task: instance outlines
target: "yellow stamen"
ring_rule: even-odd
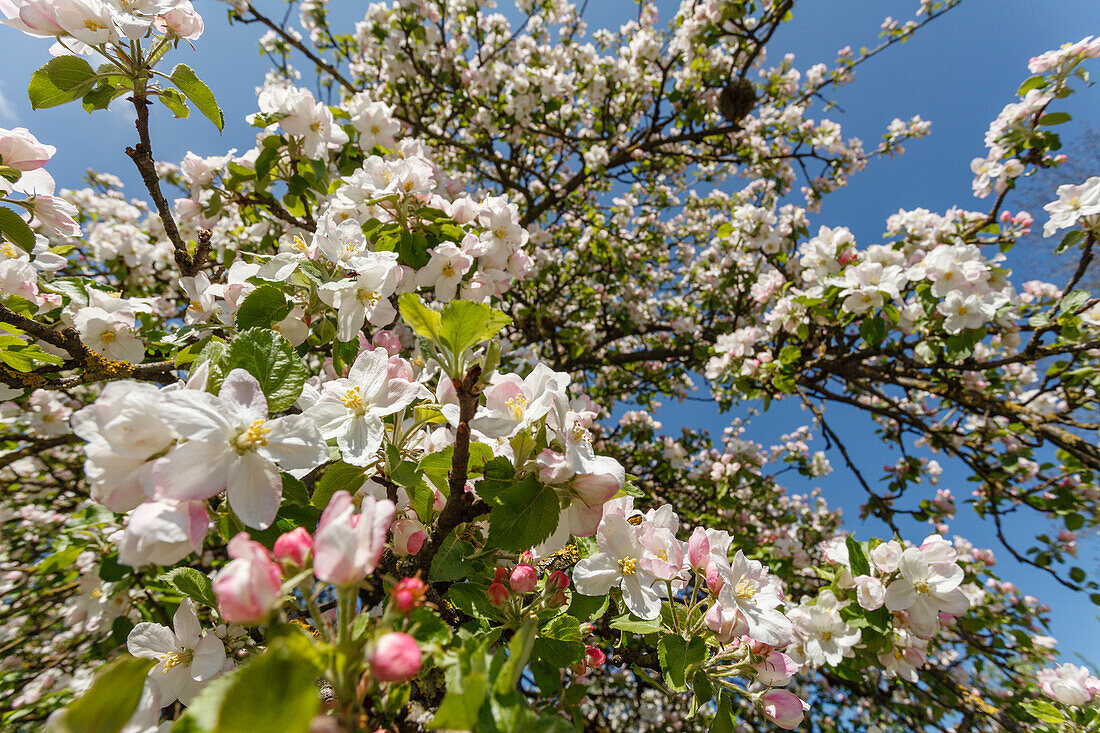
[[[739,598],[746,599],[752,599],[759,589],[759,584],[755,581],[748,578],[742,578],[735,586],[734,591],[734,595]]]
[[[271,433],[271,429],[265,426],[265,420],[256,420],[251,424],[249,428],[238,437],[237,444],[240,449],[249,449],[258,446],[263,446],[267,445],[268,440],[267,436]]]
[[[363,401],[360,388],[357,386],[346,391],[345,395],[341,399],[344,406],[348,409],[360,415],[365,414],[366,407]]]
[[[525,409],[528,404],[528,400],[523,394],[518,394],[507,400],[505,404],[512,419],[518,422],[522,421]]]
[[[630,576],[636,574],[636,566],[637,562],[636,559],[630,558],[622,558],[619,562],[623,576]]]
[[[369,307],[377,304],[380,298],[379,292],[367,289],[359,289],[356,294],[358,300],[364,305]]]

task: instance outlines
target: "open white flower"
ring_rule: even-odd
[[[391,323],[396,315],[396,311],[388,300],[397,286],[398,270],[395,253],[373,253],[360,259],[357,278],[323,284],[318,290],[318,295],[323,302],[337,308],[338,338],[342,341],[351,341],[362,328],[366,321],[377,327],[383,327]]]
[[[84,342],[93,350],[109,359],[126,361],[137,364],[144,360],[145,352],[144,343],[135,335],[136,319],[132,312],[122,310],[111,313],[97,307],[89,307],[79,310],[74,319],[74,323]]]
[[[666,591],[662,588],[653,588],[658,578],[645,570],[642,560],[648,553],[640,544],[637,529],[618,513],[605,516],[597,531],[597,545],[600,552],[579,561],[573,571],[573,579],[577,592],[585,595],[598,596],[607,594],[613,586],[619,586],[627,609],[640,618],[648,620],[655,619],[660,615],[661,601]]]
[[[157,461],[152,475],[156,494],[161,497],[182,500],[206,499],[228,489],[229,505],[246,526],[265,529],[276,517],[282,491],[279,469],[304,474],[327,459],[327,446],[311,420],[299,414],[267,420],[267,401],[256,378],[242,369],[233,369],[225,379],[218,396],[191,390],[179,390],[165,395],[161,408],[164,417],[186,440]]]
[[[707,569],[708,584],[717,592],[719,605],[727,611],[737,611],[745,620],[750,638],[772,646],[782,646],[790,641],[792,633],[792,623],[777,607],[784,601],[779,583],[760,562],[746,558],[742,551],[738,550],[732,561],[726,562],[720,558],[713,559]]]
[[[374,459],[382,443],[384,426],[381,418],[399,411],[416,399],[421,389],[420,383],[402,378],[399,374],[390,375],[388,352],[382,347],[360,353],[349,371],[348,377],[326,382],[322,387],[319,399],[304,413],[305,417],[315,422],[325,439],[336,439],[344,460],[352,465],[366,466]]]
[[[886,591],[885,606],[889,611],[908,611],[909,627],[919,636],[930,639],[939,629],[939,612],[960,615],[969,608],[969,602],[965,594],[958,588],[964,576],[963,570],[957,564],[931,561],[919,548],[911,547],[903,551],[899,564],[899,570],[902,577],[891,582]]]
[[[841,618],[840,610],[849,604],[838,602],[832,590],[824,589],[812,605],[806,600],[798,607],[788,612],[799,644],[788,652],[798,662],[815,668],[827,665],[834,666],[840,664],[843,658],[853,656],[853,647],[860,641],[861,633],[859,629],[853,629]]]
[[[173,630],[160,624],[145,622],[136,624],[127,637],[127,649],[133,656],[154,659],[158,662],[149,672],[149,681],[156,690],[159,701],[166,705],[178,700],[186,705],[210,679],[216,677],[225,665],[225,652],[223,642],[212,634],[203,634],[192,601],[184,598],[173,618]]]

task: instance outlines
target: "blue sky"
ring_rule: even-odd
[[[963,5],[925,28],[903,46],[896,47],[859,68],[857,81],[833,95],[842,110],[828,113],[843,124],[847,136],[861,136],[871,148],[892,118],[917,115],[932,122],[931,137],[910,143],[904,156],[877,162],[827,199],[812,225],[848,226],[864,246],[884,232],[886,217],[903,207],[942,210],[954,205],[983,209],[989,204],[971,197],[969,159],[984,155],[982,137],[987,126],[1027,76],[1027,58],[1100,30],[1100,5],[1094,0],[964,0]],[[136,141],[130,108],[117,101],[110,111],[88,116],[75,105],[32,112],[24,89],[32,71],[48,59],[48,42],[0,28],[0,56],[5,72],[0,79],[0,127],[25,126],[59,151],[48,168],[61,186],[77,187],[86,167],[117,174],[126,182],[129,195],[141,196],[140,182],[122,149]],[[261,30],[256,26],[226,26],[225,5],[215,0],[194,0],[208,27],[195,52],[184,45],[170,56],[169,63],[188,63],[213,90],[227,116],[222,136],[197,112],[189,120],[173,120],[159,107],[153,111],[152,134],[155,155],[162,160],[179,161],[189,149],[206,156],[252,147],[255,132],[242,119],[255,109],[254,90],[268,67],[254,47]],[[798,4],[795,20],[777,34],[769,50],[772,60],[793,51],[799,68],[833,60],[838,48],[876,45],[879,24],[886,15],[908,20],[918,3],[914,0],[810,0]],[[998,551],[1000,574],[1053,606],[1053,631],[1066,658],[1076,651],[1100,663],[1100,625],[1089,599],[1066,591],[1034,570],[1015,566],[1004,551]],[[852,436],[853,456],[870,479],[897,458],[878,445],[863,415],[837,410],[830,413],[834,430]],[[819,482],[831,504],[840,507],[860,538],[883,533],[881,526],[856,520],[862,492],[837,455],[830,455],[836,473]],[[671,403],[658,415],[670,432],[687,423],[719,434],[730,418],[693,401],[689,408]],[[756,420],[749,437],[766,444],[809,418],[791,402]],[[1100,91],[1085,91],[1062,103],[1075,119],[1061,130],[1067,140],[1087,124],[1100,124]],[[628,0],[592,0],[588,18],[591,26],[615,25],[636,12],[636,5]],[[999,548],[986,526],[964,507],[951,529],[983,546]],[[951,488],[960,502],[970,493],[965,474],[945,460],[942,486]],[[1092,573],[1100,571],[1095,537],[1083,540],[1081,564]],[[334,10],[349,19],[363,3],[335,0]],[[282,15],[283,2],[256,3],[272,15]],[[1021,269],[1025,261],[1016,259],[1017,281],[1043,275]],[[676,3],[659,2],[661,20],[671,18]],[[791,480],[790,489],[806,492],[812,485]],[[919,540],[925,527],[913,527],[910,539]]]

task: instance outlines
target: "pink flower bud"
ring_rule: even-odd
[[[706,580],[708,588],[716,595],[720,592],[724,584],[724,580],[718,570],[717,566],[712,562],[708,562],[705,572]]]
[[[421,651],[414,637],[402,632],[392,632],[379,637],[367,658],[374,678],[382,682],[403,682],[415,676],[420,669],[422,658]]]
[[[757,681],[769,686],[779,686],[786,685],[797,672],[799,668],[790,657],[779,651],[771,651],[765,660],[755,666]]]
[[[548,577],[546,583],[547,590],[564,590],[568,588],[570,583],[569,578],[563,571],[553,571]]]
[[[705,570],[709,564],[710,550],[710,543],[706,531],[703,527],[696,527],[689,539],[688,546],[688,559],[691,567],[696,569]]]
[[[176,6],[156,18],[156,27],[162,31],[169,29],[178,37],[182,39],[197,39],[202,35],[204,28],[203,20],[188,0],[177,0]]]
[[[585,651],[585,661],[590,669],[598,669],[604,665],[606,658],[604,652],[600,649],[596,647],[587,647]]]
[[[759,703],[764,714],[769,720],[779,727],[788,730],[795,728],[803,719],[803,714],[806,707],[802,700],[792,693],[784,689],[773,689],[764,694],[760,699]]]
[[[232,560],[218,572],[213,581],[213,588],[221,615],[226,621],[248,624],[261,622],[279,603],[281,596],[281,572],[266,549],[261,544],[251,541],[247,533],[241,532],[228,543],[228,552]]]
[[[425,583],[418,577],[405,577],[396,583],[391,593],[394,607],[402,614],[407,614],[424,603],[427,587]]]
[[[499,566],[495,568],[493,583],[506,583],[510,575],[510,570]]]
[[[428,536],[424,525],[415,519],[403,518],[395,521],[392,526],[395,555],[404,556],[417,553]]]
[[[374,334],[372,340],[373,346],[384,348],[390,356],[400,354],[402,347],[400,339],[393,331],[387,330],[383,330]]]
[[[518,594],[525,594],[534,591],[537,585],[537,571],[532,565],[522,564],[516,566],[512,571],[509,578],[509,585],[512,591]]]
[[[506,586],[498,582],[494,582],[489,587],[487,591],[487,595],[490,603],[495,606],[501,606],[505,604],[510,597],[510,592]]]
[[[387,500],[376,501],[371,497],[363,497],[362,514],[355,514],[351,495],[342,489],[334,494],[321,517],[315,534],[314,549],[314,573],[319,580],[336,585],[350,585],[358,582],[374,570],[385,546],[386,536],[394,511],[394,504]]]
[[[303,568],[306,564],[313,545],[313,540],[309,533],[301,526],[289,532],[285,533],[276,539],[273,548],[275,559],[285,568]]]

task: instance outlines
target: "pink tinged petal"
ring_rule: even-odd
[[[292,415],[270,421],[265,426],[271,431],[267,436],[267,444],[256,449],[258,453],[268,459],[278,463],[284,470],[310,470],[328,459],[328,449],[314,422],[304,415]]]
[[[168,627],[155,623],[143,622],[134,626],[127,638],[127,649],[132,656],[147,658],[158,658],[177,649],[176,637]]]
[[[582,501],[573,501],[563,513],[562,523],[567,525],[568,533],[578,537],[589,537],[596,534],[599,524],[602,518],[602,507],[590,506]]]
[[[190,669],[192,680],[203,681],[215,677],[221,670],[226,660],[224,646],[220,639],[212,634],[206,634],[194,648],[194,654]]]
[[[369,318],[370,323],[374,326],[379,328],[384,327],[392,323],[397,314],[397,312],[388,300],[382,299],[372,308]]]
[[[886,608],[891,611],[898,611],[910,608],[917,600],[917,594],[913,585],[904,579],[899,578],[891,582],[886,591],[885,604]]]
[[[395,509],[394,503],[388,500],[377,501],[372,497],[368,496],[363,499],[359,524],[355,527],[361,538],[361,546],[365,552],[365,558],[364,569],[366,574],[373,572],[384,549],[388,532],[390,527]]]
[[[275,519],[281,498],[282,489],[280,477],[273,463],[253,452],[245,452],[234,461],[230,469],[228,481],[228,497],[230,506],[239,519],[247,526],[259,529],[267,529]]]
[[[268,414],[267,401],[257,379],[244,369],[233,369],[226,377],[219,392],[219,397],[225,405],[236,413],[244,424],[249,424],[253,421],[266,419]]]
[[[188,441],[171,450],[168,454],[155,462],[151,475],[155,496],[183,500],[202,500],[216,495],[226,489],[230,476],[230,471],[237,456],[227,444],[217,444],[195,441]]]
[[[201,630],[199,624],[193,602],[190,598],[185,598],[178,607],[173,619],[173,624],[175,635],[183,647],[193,649],[198,642]]]
[[[611,588],[618,584],[622,578],[621,570],[618,560],[606,553],[600,553],[581,560],[574,567],[572,576],[575,590],[583,595],[600,596],[607,594]]]

